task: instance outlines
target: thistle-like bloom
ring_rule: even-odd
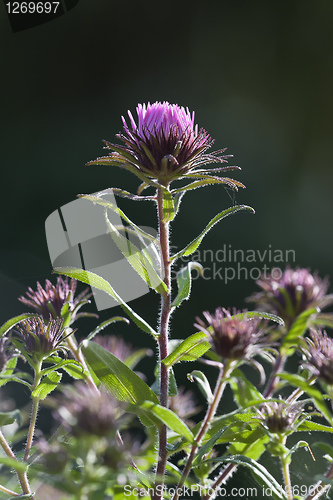
[[[74,386],[65,388],[64,393],[60,399],[57,410],[54,415],[55,419],[64,426],[66,430],[76,437],[86,435],[107,436],[116,434],[117,430],[116,420],[119,412],[119,408],[108,392],[103,389],[99,392],[89,387],[84,382],[76,382]]]
[[[269,346],[269,339],[267,335],[267,329],[262,326],[262,321],[259,317],[250,318],[246,316],[246,311],[241,312],[236,310],[231,314],[230,310],[223,308],[217,308],[214,315],[206,311],[203,314],[206,320],[207,324],[199,318],[196,318],[197,322],[195,325],[198,329],[206,333],[210,337],[213,348],[218,355],[223,359],[236,360],[248,360],[260,353],[261,355]]]
[[[303,402],[287,403],[282,401],[280,402],[275,402],[263,403],[258,411],[260,418],[267,429],[274,434],[285,434],[292,430],[302,413],[305,403]]]
[[[61,317],[66,320],[66,326],[73,323],[77,317],[91,315],[93,314],[81,313],[78,314],[78,310],[85,304],[89,303],[88,299],[91,295],[88,288],[75,297],[75,293],[77,286],[77,281],[71,278],[70,283],[67,278],[58,277],[56,285],[54,285],[48,280],[46,280],[44,289],[37,281],[37,289],[35,292],[30,286],[26,294],[27,297],[21,296],[18,300],[24,304],[34,309],[47,321],[51,317],[54,319]]]
[[[196,178],[204,177],[214,172],[234,169],[238,167],[221,167],[210,171],[203,167],[211,163],[226,163],[229,155],[223,155],[225,149],[210,153],[206,151],[214,144],[209,134],[203,129],[198,129],[194,122],[194,114],[186,108],[164,101],[146,105],[139,104],[136,109],[138,117],[137,124],[129,110],[129,126],[123,116],[123,133],[119,133],[116,137],[124,142],[126,146],[113,144],[105,140],[106,148],[114,151],[106,157],[102,157],[87,164],[109,165],[113,164],[124,168],[134,173],[144,182],[149,183],[149,179],[155,180],[164,185],[168,185],[171,181],[192,175]],[[239,182],[231,179],[211,177],[234,188],[245,187]]]
[[[307,368],[317,377],[329,385],[333,386],[333,339],[329,337],[325,331],[323,332],[315,330],[311,330],[311,338],[305,338],[306,344],[303,346],[302,351],[306,358],[306,362],[303,366]]]
[[[287,328],[289,328],[299,314],[311,308],[316,307],[321,308],[325,307],[333,302],[333,295],[326,295],[329,285],[328,277],[321,279],[316,273],[312,274],[308,269],[295,269],[287,268],[282,274],[281,272],[260,279],[256,282],[262,291],[256,293],[249,297],[247,301],[255,302],[257,307],[262,310],[276,314],[284,320]]]
[[[14,331],[18,334],[19,341],[27,352],[31,355],[46,357],[60,350],[65,351],[66,347],[62,343],[64,339],[64,330],[62,321],[60,318],[46,322],[41,316],[30,318],[21,322],[20,325],[16,326]]]

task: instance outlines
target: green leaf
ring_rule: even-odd
[[[112,188],[110,189],[111,193],[112,193],[124,198],[130,199],[136,201],[154,201],[155,203],[156,199],[155,196],[146,196],[136,195],[124,190],[117,188]],[[104,190],[106,195],[108,190]]]
[[[262,400],[263,398],[262,394],[258,390],[247,378],[241,370],[235,369],[232,374],[232,377],[228,381],[233,392],[234,398],[236,403],[239,408],[243,408],[251,401],[256,400],[254,399]]]
[[[90,342],[85,344],[82,350],[88,363],[100,381],[104,384],[117,400],[134,405],[139,404],[147,400],[158,403],[157,397],[144,381],[134,372],[112,354],[96,343]]]
[[[148,356],[152,356],[152,352],[150,349],[146,348],[142,348],[135,351],[128,357],[124,360],[124,362],[129,368],[133,369],[144,357]]]
[[[14,326],[22,321],[33,317],[37,317],[38,315],[39,314],[30,313],[26,313],[12,318],[5,323],[0,327],[0,337],[5,334]]]
[[[283,339],[280,351],[282,355],[290,356],[295,351],[294,347],[298,345],[299,341],[299,337],[302,337],[305,332],[312,317],[318,313],[318,308],[312,308],[305,311],[298,316],[292,325],[286,336]]]
[[[22,462],[13,458],[6,457],[0,456],[0,464],[2,464],[8,467],[8,468],[13,469],[18,472],[24,472],[28,469],[28,464],[24,462]],[[18,497],[14,497],[15,499]]]
[[[311,385],[302,377],[298,375],[294,374],[284,373],[279,374],[280,378],[286,380],[293,386],[299,388],[306,393],[312,398],[313,402],[317,408],[333,427],[333,417],[331,413],[328,409],[325,403],[325,396],[317,389]]]
[[[241,182],[228,178],[208,176],[200,180],[195,181],[183,187],[172,190],[172,194],[176,194],[180,192],[188,191],[192,190],[209,185],[218,184],[228,184],[232,188],[237,190],[238,187],[245,187]]]
[[[94,338],[98,333],[104,329],[109,325],[115,322],[122,321],[127,323],[128,325],[129,323],[128,319],[118,316],[114,317],[113,317],[103,322],[94,329],[86,338],[88,341]],[[82,341],[80,345],[81,347],[82,343]]]
[[[162,279],[155,270],[151,257],[145,247],[141,250],[128,238],[122,235],[119,230],[115,227],[109,219],[107,213],[107,208],[105,211],[105,220],[111,236],[113,240],[121,252],[132,267],[147,284],[151,288],[155,289],[158,293],[167,292],[168,290]],[[126,232],[126,228],[122,229]]]
[[[84,370],[82,366],[79,362],[75,360],[71,360],[67,359],[68,360],[62,360],[58,363],[48,368],[43,369],[42,371],[42,375],[44,376],[49,374],[57,370],[58,369],[63,368],[66,372],[70,374],[74,374],[76,379],[85,377],[84,376]]]
[[[187,375],[187,377],[191,382],[196,381],[200,390],[206,399],[209,405],[213,402],[214,397],[211,389],[210,384],[206,376],[203,372],[196,370],[193,371]]]
[[[24,494],[15,496],[8,499],[9,500],[19,500],[28,499],[32,500],[30,499],[36,494],[34,493],[30,494]]]
[[[171,353],[162,361],[168,368],[179,362],[184,361],[195,361],[204,354],[209,348],[210,350],[211,344],[207,340],[207,335],[202,332],[197,332],[186,339]]]
[[[313,431],[326,432],[333,433],[333,427],[331,427],[311,421],[307,420],[306,419],[303,423],[298,426],[297,427],[296,431],[300,432],[304,431],[305,432]]]
[[[215,224],[226,217],[242,210],[249,211],[254,213],[254,209],[248,206],[244,205],[236,205],[238,206],[231,207],[218,214],[210,221],[206,227],[200,234],[197,238],[196,238],[183,249],[171,257],[170,261],[173,262],[180,257],[185,256],[191,255],[198,248],[206,234],[210,231]]]
[[[121,306],[126,313],[133,321],[140,328],[145,332],[151,334],[155,338],[159,337],[158,336],[157,332],[144,320],[127,305],[125,301],[116,293],[108,282],[104,279],[96,274],[89,271],[73,268],[67,267],[59,268],[61,267],[53,269],[55,273],[62,274],[78,280],[89,285],[105,292],[116,300]]]
[[[190,295],[192,281],[191,277],[191,273],[192,269],[197,270],[202,276],[202,269],[203,269],[202,265],[197,262],[190,262],[177,273],[177,277],[178,293],[175,299],[172,303],[173,308],[179,307],[183,300],[188,300]]]
[[[0,377],[0,387],[4,385],[9,381],[10,381],[12,375],[16,367],[17,363],[17,356],[15,356],[8,360],[8,361],[4,370],[1,372]]]
[[[314,442],[316,443],[312,443],[312,447],[316,447],[320,449],[326,454],[329,455],[333,460],[333,446],[326,442]]]
[[[163,407],[158,404],[155,404],[151,401],[146,401],[139,406],[147,413],[158,419],[161,423],[165,425],[176,433],[183,437],[192,444],[194,441],[194,437],[191,431],[187,426],[174,412],[167,408]]]
[[[245,318],[249,319],[257,317],[264,319],[270,320],[275,322],[282,326],[284,326],[285,323],[284,323],[283,319],[276,315],[270,313],[257,311],[248,311],[244,313],[239,313],[232,316],[232,318],[235,318],[240,319]]]
[[[49,393],[50,393],[56,388],[60,381],[62,377],[60,373],[53,371],[48,375],[42,379],[42,380],[35,390],[31,393],[32,398],[37,398],[35,399],[41,400],[45,399]]]
[[[225,429],[221,429],[213,436],[202,446],[201,446],[199,450],[195,456],[192,465],[192,467],[196,467],[196,466],[200,465],[201,460],[205,454],[206,455],[209,451],[211,451],[214,446],[220,437],[224,430]]]
[[[12,424],[16,419],[20,426],[21,420],[21,415],[19,410],[12,410],[14,411],[6,412],[0,412],[0,427]]]
[[[267,470],[264,466],[260,464],[256,461],[246,456],[237,455],[233,457],[221,457],[217,459],[213,459],[210,461],[220,461],[226,463],[233,463],[238,466],[241,465],[245,466],[251,469],[257,480],[259,480],[260,484],[264,485],[266,489],[270,489],[274,498],[278,500],[282,500],[287,499],[286,493],[279,483],[275,479]]]

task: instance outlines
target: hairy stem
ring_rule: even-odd
[[[279,381],[279,374],[283,369],[286,359],[285,355],[279,354],[276,359],[274,367],[263,395],[266,398],[271,397],[274,393],[276,389],[276,387]]]
[[[11,490],[4,487],[5,486],[0,485],[0,492],[3,492],[9,495],[14,496],[19,496],[21,495]]]
[[[32,409],[29,428],[24,456],[24,461],[27,461],[29,457],[31,449],[34,436],[35,428],[37,417],[39,405],[39,397],[32,397]],[[36,365],[34,369],[35,374],[34,379],[34,384],[32,390],[32,392],[37,388],[40,382],[41,378],[41,374],[42,360],[40,360]]]
[[[290,475],[290,457],[282,456],[281,459],[281,463],[284,482],[286,495],[287,495],[288,500],[293,500],[293,495],[291,482]]]
[[[26,472],[21,472],[23,471],[16,470],[16,473],[20,484],[22,489],[23,494],[31,494],[31,499],[34,500],[34,498],[31,493],[31,491]],[[4,451],[7,456],[12,459],[16,461],[17,461],[15,455],[3,434],[0,429],[0,444]],[[15,469],[15,465],[13,468]]]
[[[159,351],[160,373],[160,405],[168,407],[168,398],[169,376],[168,369],[161,361],[167,357],[168,353],[168,339],[169,323],[171,311],[171,270],[169,250],[169,221],[164,221],[163,204],[163,191],[159,189],[157,193],[158,224],[159,230],[159,238],[162,268],[164,272],[164,282],[168,290],[167,292],[162,292],[161,297],[161,304],[159,330]],[[159,431],[159,451],[155,486],[163,485],[163,479],[165,472],[167,457],[167,429],[164,424]],[[154,500],[160,500],[162,497],[162,493],[156,493],[152,496]],[[162,492],[162,487],[158,489]]]
[[[70,334],[72,335],[67,336],[66,340],[69,348],[74,357],[82,366],[85,372],[88,374],[85,380],[86,380],[87,385],[94,391],[99,392],[99,391],[88,369],[84,356],[82,352],[78,347],[74,334]]]
[[[174,494],[171,500],[178,500],[180,491],[181,491],[190,472],[194,458],[210,426],[211,422],[215,415],[226,385],[226,381],[233,368],[232,362],[221,367],[215,388],[212,403],[209,405],[204,419],[195,439],[195,443],[193,444],[186,464],[181,477]]]

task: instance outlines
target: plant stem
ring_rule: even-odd
[[[94,391],[98,392],[99,394],[99,391],[89,371],[84,357],[82,351],[78,347],[74,334],[70,334],[72,335],[67,336],[66,340],[69,348],[74,357],[82,366],[85,372],[89,373],[88,374],[85,380],[86,380],[87,385]]]
[[[168,290],[161,293],[161,306],[159,328],[159,337],[158,341],[159,345],[160,377],[160,402],[161,406],[168,407],[168,401],[169,374],[167,367],[161,362],[168,356],[168,339],[169,323],[171,311],[171,270],[169,250],[169,221],[164,221],[163,204],[163,191],[159,189],[157,193],[158,226],[159,230],[159,238],[162,268],[164,272],[164,282]],[[162,486],[164,477],[167,459],[167,428],[163,424],[159,432],[159,451],[158,462],[156,472],[156,477],[155,486]],[[156,493],[152,496],[154,500],[160,500],[162,497],[162,493]]]
[[[284,455],[280,458],[281,462],[282,470],[285,488],[285,490],[288,500],[293,500],[293,495],[291,482],[290,475],[290,468],[289,470],[290,462],[290,456]]]
[[[193,460],[198,449],[210,426],[211,422],[214,417],[223,394],[227,379],[233,368],[232,362],[221,367],[215,388],[212,403],[208,407],[206,415],[198,432],[193,445],[181,477],[174,494],[171,500],[177,500],[179,497],[179,493],[182,489],[192,466]]]
[[[283,368],[286,360],[285,356],[279,353],[276,359],[275,364],[269,379],[268,383],[264,392],[263,395],[266,398],[271,397],[274,393],[279,380],[279,374]]]
[[[16,473],[20,484],[22,489],[23,494],[31,494],[31,499],[34,500],[34,498],[31,493],[31,491],[26,472],[21,472],[23,471],[16,470]],[[7,456],[12,459],[16,461],[18,461],[17,460],[14,453],[8,443],[0,429],[0,444],[4,451]]]
[[[32,397],[32,410],[27,440],[24,457],[24,461],[27,461],[29,457],[32,445],[34,434],[37,417],[39,405],[39,397]],[[38,386],[41,378],[41,374],[42,360],[41,360],[36,363],[34,368],[35,374],[34,380],[34,384],[32,389],[32,393]]]
[[[276,386],[279,380],[279,374],[283,368],[286,359],[284,355],[279,354],[276,359],[276,361],[267,385],[263,395],[266,399],[267,398],[271,397],[274,393],[276,389]],[[217,478],[211,487],[211,489],[215,491],[235,470],[238,465],[230,463],[223,470]],[[204,498],[204,500],[209,500],[213,495],[209,495]],[[298,398],[298,392],[297,395]]]
[[[20,496],[20,494],[6,488],[0,485],[0,491],[12,496]]]

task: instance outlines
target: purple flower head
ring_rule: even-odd
[[[262,326],[262,320],[258,317],[250,318],[246,316],[246,311],[241,312],[236,310],[231,314],[230,310],[223,308],[217,308],[214,315],[206,311],[203,314],[206,320],[207,324],[199,318],[196,318],[197,322],[195,325],[201,331],[206,332],[211,339],[212,346],[215,351],[222,359],[237,360],[250,360],[259,353],[262,354],[269,346],[269,339],[267,335],[267,328]]]
[[[294,427],[299,418],[302,414],[305,403],[301,401],[293,403],[282,402],[275,402],[263,403],[258,411],[260,418],[263,422],[265,427],[271,432],[275,434],[285,434],[293,430]]]
[[[183,178],[190,174],[197,174],[197,178],[209,175],[212,171],[201,168],[210,163],[226,163],[229,155],[222,155],[225,149],[210,153],[205,152],[212,146],[213,141],[208,133],[203,129],[198,129],[198,125],[194,123],[194,112],[190,113],[189,109],[164,101],[151,104],[138,104],[137,109],[137,123],[128,110],[129,122],[122,116],[123,132],[116,135],[125,145],[118,145],[105,141],[106,148],[114,151],[108,155],[87,164],[112,164],[120,166],[131,171],[144,181],[151,179],[157,180],[165,186],[174,180]],[[240,182],[225,178],[213,178],[234,188],[244,187]],[[236,167],[221,167],[212,172],[235,169]]]
[[[14,332],[17,333],[20,342],[28,353],[33,356],[38,356],[46,357],[60,350],[64,351],[67,348],[61,343],[64,339],[64,330],[62,320],[59,318],[55,320],[51,320],[47,322],[41,317],[35,317],[22,321],[20,325],[16,326]]]
[[[333,386],[333,339],[329,337],[325,331],[323,332],[315,330],[311,330],[311,338],[305,338],[306,343],[301,349],[306,358],[306,362],[303,366],[308,369],[317,377],[327,384]]]
[[[263,277],[257,281],[257,285],[261,288],[261,291],[252,295],[248,300],[256,303],[257,307],[268,312],[274,313],[281,317],[285,322],[287,328],[289,328],[299,314],[311,308],[316,307],[322,308],[333,302],[333,297],[326,294],[329,284],[328,278],[322,279],[315,273],[313,274],[307,269],[296,268],[296,269],[287,268],[284,272],[277,272],[266,277]]]
[[[64,426],[66,430],[76,437],[89,434],[99,436],[105,436],[111,434],[116,434],[117,430],[116,420],[119,412],[119,408],[108,392],[104,388],[100,392],[91,388],[82,382],[78,382],[71,386],[66,387],[63,394],[59,399],[56,412],[54,414],[55,419]]]
[[[27,297],[21,296],[18,300],[24,304],[34,309],[47,321],[51,318],[55,319],[61,317],[66,321],[66,326],[73,323],[78,317],[84,314],[77,314],[78,311],[84,304],[89,303],[90,294],[88,288],[75,297],[75,293],[77,286],[77,281],[71,278],[70,283],[67,278],[58,277],[56,285],[54,285],[48,280],[46,280],[44,289],[37,281],[37,289],[35,292],[30,286],[26,294]]]

